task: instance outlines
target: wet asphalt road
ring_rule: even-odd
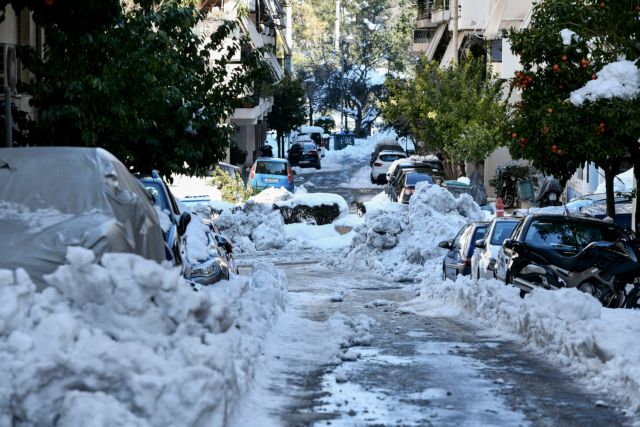
[[[281,265],[288,277],[290,295],[289,306],[309,319],[323,321],[336,311],[355,319],[362,314],[376,320],[370,331],[373,338],[370,346],[354,348],[361,353],[361,359],[341,364],[299,368],[294,360],[283,358],[281,371],[272,373],[280,385],[273,385],[277,393],[287,394],[291,403],[272,414],[285,426],[513,426],[524,425],[547,426],[615,426],[630,423],[607,397],[591,393],[577,380],[517,343],[488,334],[474,325],[443,318],[430,318],[404,313],[397,308],[415,296],[415,290],[364,276],[360,273],[336,272],[315,264]],[[344,301],[332,302],[326,297],[337,290],[344,290]],[[375,308],[373,300],[383,304]],[[279,383],[282,378],[286,378],[286,385]],[[309,340],[322,340],[321,336]]]

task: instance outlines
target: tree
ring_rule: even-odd
[[[241,40],[231,37],[236,22],[224,22],[210,35],[199,35],[194,31],[205,17],[205,12],[176,0],[134,1],[134,7],[114,18],[110,25],[80,33],[67,31],[64,26],[51,22],[47,29],[44,61],[29,47],[20,48],[19,54],[25,66],[33,73],[34,79],[26,89],[39,113],[37,124],[29,144],[34,145],[98,146],[106,148],[134,170],[146,172],[156,167],[165,177],[175,172],[193,174],[208,169],[224,156],[232,135],[232,129],[222,124],[232,112],[239,97],[253,81],[264,74],[258,52],[252,55],[243,55],[243,64],[237,68],[226,67],[235,53],[240,49]]]
[[[274,103],[268,118],[269,128],[276,131],[278,147],[278,157],[284,157],[284,135],[294,129],[304,124],[305,120],[304,107],[305,109],[305,91],[303,86],[299,81],[287,76],[282,81],[277,84],[274,89]]]
[[[470,57],[443,70],[436,62],[423,62],[418,64],[415,76],[411,79],[388,79],[386,85],[387,95],[382,105],[382,116],[387,122],[398,126],[403,134],[407,134],[417,141],[420,152],[439,152],[445,155],[446,159],[453,162],[476,161],[482,160],[503,142],[505,122],[505,103],[501,99],[502,94],[500,81],[488,74],[483,60]]]
[[[376,103],[387,75],[406,70],[414,57],[410,48],[413,33],[412,10],[406,0],[375,0],[366,2],[359,0],[341,2],[342,8],[339,50],[335,49],[335,40],[331,37],[335,12],[327,7],[327,2],[312,1],[301,20],[296,20],[299,38],[298,55],[294,56],[294,63],[305,77],[301,79],[307,86],[310,109],[315,111],[338,110],[343,116],[343,126],[347,116],[354,121],[356,134],[366,135],[379,113]],[[310,22],[321,22],[320,27],[315,32],[307,33]]]
[[[615,214],[613,199],[613,178],[617,171],[621,157],[628,152],[634,161],[636,174],[640,174],[640,149],[637,142],[640,130],[637,100],[608,99],[576,105],[568,101],[571,93],[597,78],[597,72],[620,56],[637,60],[639,48],[634,38],[638,36],[637,16],[639,11],[637,1],[623,0],[614,2],[573,0],[546,0],[535,6],[530,27],[520,32],[512,30],[509,35],[513,51],[520,56],[523,70],[516,73],[511,86],[522,90],[522,100],[514,107],[509,134],[510,150],[514,157],[528,159],[537,167],[566,181],[580,165],[589,160],[604,169],[607,186],[607,214],[613,218]]]

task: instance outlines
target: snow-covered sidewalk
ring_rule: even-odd
[[[251,277],[240,277],[195,291],[182,279],[179,269],[127,254],[105,254],[100,264],[93,263],[93,252],[79,248],[69,248],[68,263],[46,278],[50,286],[42,292],[36,292],[35,287],[24,271],[0,270],[0,362],[0,426],[26,425],[43,426],[223,426],[253,380],[254,363],[263,350],[265,336],[285,307],[287,280],[272,264],[255,265]]]

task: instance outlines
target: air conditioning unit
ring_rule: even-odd
[[[7,44],[0,44],[1,61],[0,64],[0,84],[3,88],[8,87],[15,91],[17,81],[17,68],[18,70],[17,62],[15,45]]]

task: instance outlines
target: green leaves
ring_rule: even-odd
[[[144,172],[157,168],[165,175],[175,172],[194,174],[208,169],[224,156],[233,130],[219,124],[233,112],[236,100],[256,80],[265,75],[258,55],[246,55],[244,63],[238,65],[236,71],[229,75],[226,60],[210,60],[235,54],[241,43],[221,44],[236,26],[234,22],[221,22],[213,34],[196,33],[204,16],[191,5],[181,6],[182,1],[137,1],[137,7],[120,15],[107,28],[97,28],[83,34],[66,31],[61,25],[53,24],[47,28],[45,61],[41,61],[32,50],[22,49],[23,64],[34,74],[34,81],[27,89],[41,114],[30,144],[77,145],[101,146],[112,152],[134,170]]]
[[[506,121],[505,104],[501,100],[500,83],[489,77],[482,59],[468,58],[460,63],[443,70],[434,62],[418,63],[414,78],[406,80],[398,79],[389,79],[386,84],[388,95],[382,105],[382,117],[403,134],[409,134],[417,140],[422,151],[445,153],[449,159],[457,161],[470,161],[483,159],[497,147],[501,141]]]

